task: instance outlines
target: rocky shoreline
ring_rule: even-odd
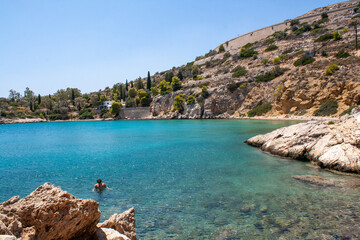
[[[0,239],[5,240],[34,240],[39,239],[43,240],[58,239],[78,239],[101,240],[136,240],[135,225],[135,210],[132,208],[121,214],[114,214],[109,219],[102,223],[98,223],[100,218],[99,204],[93,200],[87,199],[80,199],[63,190],[49,183],[45,183],[39,187],[29,195],[21,199],[16,196],[0,204]]]
[[[332,169],[343,172],[360,173],[360,113],[359,109],[354,109],[352,115],[347,115],[335,121],[312,121],[278,129],[268,134],[255,136],[245,141],[247,144],[258,147],[262,150],[275,155],[306,161],[310,161],[323,168]]]
[[[235,117],[231,116],[225,117],[207,118],[209,119],[218,119],[241,120],[282,120],[305,121],[316,121],[314,120],[320,121],[324,120],[329,121],[335,121],[340,119],[336,117],[329,117],[307,116],[296,116],[280,115],[277,116],[267,116],[245,117]],[[120,119],[108,118],[104,119],[96,118],[98,119],[76,120],[63,120],[49,121],[45,119],[39,118],[12,119],[0,119],[0,124],[15,124],[28,123],[51,122],[77,122],[100,121],[107,121],[130,120],[171,120],[179,118],[159,117],[151,117],[153,118],[135,119]],[[192,118],[180,118],[183,119],[194,119]]]

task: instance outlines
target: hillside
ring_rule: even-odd
[[[15,119],[33,118],[46,120],[136,118],[153,118],[157,119],[178,118],[237,118],[259,116],[338,116],[347,112],[352,108],[360,104],[360,53],[356,48],[356,31],[359,27],[360,17],[360,1],[347,1],[313,10],[299,17],[245,34],[221,44],[203,56],[196,57],[194,61],[173,69],[125,83],[118,83],[97,92],[83,94],[79,89],[70,88],[62,89],[51,95],[41,96],[27,88],[23,95],[11,89],[9,98],[0,98],[0,122],[11,122]],[[120,104],[116,105],[117,109],[100,109],[105,101],[122,102],[127,109],[119,112]],[[130,109],[150,106],[139,115]]]
[[[266,114],[267,116],[282,115],[329,115],[338,116],[353,106],[360,104],[360,52],[355,52],[355,28],[350,26],[354,21],[359,21],[358,1],[348,1],[317,9],[295,19],[260,30],[239,37],[223,44],[203,56],[199,57],[193,62],[172,70],[172,74],[183,76],[181,90],[161,95],[154,97],[152,105],[153,115],[159,118],[223,118],[249,116]],[[181,94],[176,103],[184,101],[183,107],[174,111],[175,97]],[[256,34],[260,36],[260,40],[242,45],[237,44],[257,37]],[[158,82],[165,77],[168,72],[154,75]],[[189,96],[194,96],[195,102],[185,103]],[[263,34],[271,32],[268,36],[261,38]],[[317,111],[322,105],[325,111]],[[284,28],[281,32],[273,28]]]

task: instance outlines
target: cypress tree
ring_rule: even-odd
[[[122,84],[120,84],[119,87],[119,99],[123,99],[123,95],[121,94],[123,94],[122,89]]]
[[[38,103],[40,106],[41,102],[41,97],[39,93],[38,95]]]
[[[126,85],[125,83],[126,88],[125,86],[126,91],[128,91],[128,80],[126,80]]]
[[[148,70],[147,84],[147,89],[150,90],[151,88],[151,82],[150,73]]]
[[[135,87],[133,85],[133,81],[131,81],[130,84],[131,88]]]

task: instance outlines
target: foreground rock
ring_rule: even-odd
[[[96,225],[100,217],[100,212],[98,209],[98,203],[92,200],[87,200],[79,199],[49,183],[46,183],[39,187],[28,196],[22,199],[18,197],[14,197],[0,205],[1,221],[3,224],[1,228],[3,233],[15,235],[17,237],[29,235],[38,239],[65,239],[80,238],[84,239],[89,238],[94,234],[97,229]]]
[[[42,240],[59,239],[87,239],[110,240],[121,240],[136,239],[135,226],[135,212],[133,208],[119,215],[116,214],[99,226],[97,226],[100,218],[100,212],[98,208],[98,203],[93,200],[86,200],[77,198],[74,196],[49,183],[45,183],[28,196],[22,199],[17,196],[13,197],[7,201],[0,204],[0,239]]]
[[[249,139],[245,143],[258,147],[263,150],[279,156],[288,157],[301,160],[309,160],[324,168],[334,169],[339,171],[360,173],[360,112],[349,116],[343,117],[337,122],[333,124],[326,121],[318,122],[312,122],[302,123],[279,129],[264,135],[259,135]]]
[[[109,228],[114,229],[120,233],[125,235],[132,240],[136,240],[135,226],[136,228],[135,219],[135,212],[134,208],[132,208],[128,210],[121,214],[116,214],[112,215],[109,219],[104,222],[97,225],[100,228]]]

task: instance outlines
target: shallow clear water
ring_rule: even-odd
[[[306,163],[271,156],[243,143],[249,137],[294,123],[282,121],[191,120],[154,121],[71,122],[0,125],[0,201],[4,201],[15,195],[26,196],[37,187],[45,182],[50,182],[80,198],[90,198],[99,202],[103,221],[114,213],[120,213],[133,206],[136,210],[137,234],[140,239],[311,239],[318,237],[341,238],[360,238],[359,220],[360,214],[360,198],[359,189],[343,188],[322,188],[296,181],[291,177],[297,175],[314,175],[357,181],[349,177],[336,175],[310,166]],[[99,177],[113,189],[105,191],[101,194],[90,192]]]

